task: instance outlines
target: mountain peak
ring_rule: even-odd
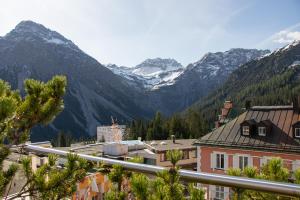
[[[183,69],[183,66],[174,59],[166,58],[168,59],[159,58],[155,58],[153,59],[147,59],[143,62],[135,67],[133,73],[143,76],[153,76],[158,75],[164,72],[174,71],[176,70]]]
[[[4,37],[6,37],[11,38],[9,37],[15,38],[17,35],[19,38],[23,36],[23,37],[34,36],[45,37],[48,35],[56,35],[57,38],[58,36],[62,38],[63,36],[54,31],[52,31],[44,26],[35,22],[28,20],[24,21],[22,21],[18,24],[17,24],[15,28]]]
[[[22,41],[37,42],[37,41],[49,44],[56,45],[63,45],[63,46],[71,48],[79,52],[79,48],[71,41],[67,39],[56,31],[53,31],[40,24],[37,23],[29,20],[25,21],[21,21],[14,29],[4,36],[5,39],[16,42]]]
[[[277,53],[286,51],[292,49],[292,48],[300,46],[300,40],[294,40],[294,41],[289,44],[288,44],[285,46],[274,51],[273,53],[277,54],[275,53]]]
[[[183,66],[174,59],[170,58],[162,58],[158,57],[156,58],[151,58],[147,59],[140,64],[135,67],[146,65],[156,66],[160,66],[171,65],[176,66],[180,68]]]
[[[18,24],[17,25],[14,30],[18,32],[22,31],[31,32],[46,31],[48,31],[46,30],[51,31],[42,25],[32,21],[28,20],[23,20],[25,21],[22,21]]]
[[[260,57],[270,52],[269,50],[246,49],[240,48],[233,48],[229,50],[224,52],[208,53],[203,56],[200,60],[188,66],[187,70],[191,70],[194,72],[199,73],[200,76],[203,77],[209,78],[214,77],[217,75],[223,75],[225,74],[226,76],[242,64],[246,63],[252,60]]]

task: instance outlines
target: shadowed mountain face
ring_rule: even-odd
[[[146,95],[142,94],[130,87],[124,79],[116,75],[79,49],[76,45],[59,34],[31,21],[24,21],[17,25],[15,29],[0,39],[0,78],[5,80],[11,83],[13,87],[22,91],[24,79],[31,78],[46,81],[56,74],[66,75],[68,80],[67,91],[65,97],[65,109],[49,127],[39,127],[34,130],[32,135],[35,140],[50,138],[61,129],[69,132],[75,136],[95,135],[97,125],[110,123],[110,116],[118,117],[119,122],[127,121],[135,117],[145,117],[150,116],[153,112],[147,104],[140,103],[146,101]]]
[[[50,80],[52,76],[59,74],[67,76],[68,84],[65,98],[65,109],[56,119],[53,123],[46,127],[38,127],[33,130],[32,141],[51,139],[61,130],[69,133],[76,137],[92,135],[96,134],[96,125],[109,124],[111,116],[116,117],[120,123],[125,123],[134,118],[150,118],[158,109],[166,115],[181,111],[206,95],[225,81],[231,72],[246,62],[264,55],[267,51],[241,49],[233,49],[225,52],[209,53],[199,61],[184,68],[173,59],[149,59],[130,70],[124,68],[122,72],[115,66],[105,67],[80,49],[75,44],[58,33],[50,30],[39,24],[29,21],[23,21],[4,37],[0,37],[0,78],[9,82],[15,89],[19,89],[24,95],[23,82],[26,78],[32,78],[44,81]],[[144,82],[152,87],[145,87]]]
[[[184,72],[182,73],[175,79],[174,84],[168,86],[162,87],[158,90],[151,91],[150,93],[153,100],[157,102],[157,104],[162,103],[160,107],[164,113],[177,112],[184,109],[203,97],[204,97],[223,84],[231,73],[232,72],[242,65],[254,59],[256,59],[270,52],[267,50],[245,49],[237,48],[224,52],[208,53],[200,60],[187,66]]]
[[[251,101],[251,105],[286,105],[291,104],[292,99],[296,96],[299,96],[300,90],[300,41],[296,41],[288,45],[260,58],[247,63],[243,65],[231,73],[226,81],[216,90],[208,96],[197,102],[192,107],[193,109],[200,110],[208,119],[215,120],[214,111],[219,109],[225,100],[232,100],[236,108],[242,113],[241,107],[242,109],[245,105],[246,101]]]

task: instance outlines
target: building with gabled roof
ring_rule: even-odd
[[[194,142],[197,147],[198,156],[197,161],[197,171],[213,173],[224,174],[228,168],[239,168],[243,169],[247,166],[254,166],[259,168],[273,157],[282,157],[285,167],[292,171],[300,167],[300,117],[299,108],[295,106],[255,106],[250,108],[240,115],[219,127]],[[229,199],[229,189],[224,187],[216,186],[209,186],[208,191],[210,199]]]

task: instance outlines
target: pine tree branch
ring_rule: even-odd
[[[31,192],[30,190],[26,190],[22,192],[17,194],[17,195],[14,196],[7,199],[7,200],[11,200],[16,199],[24,196],[21,195],[28,193],[30,194],[26,195],[27,196],[32,196],[30,197],[34,196]]]
[[[12,184],[12,180],[11,179],[10,184],[8,190],[6,194],[5,200],[7,200],[7,197],[11,189]]]

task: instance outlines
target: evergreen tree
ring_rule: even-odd
[[[106,194],[105,195],[105,200],[124,200],[128,194],[127,188],[125,182],[127,182],[127,179],[130,175],[131,174],[124,170],[124,168],[120,165],[113,165],[113,166],[109,174],[108,175],[109,180],[113,183],[111,190],[111,191]]]
[[[71,140],[70,142],[71,138],[71,137],[66,135],[63,131],[61,131],[57,134],[57,138],[53,141],[54,146],[59,147],[65,147],[70,146]]]
[[[57,139],[56,143],[58,147],[70,147],[73,140],[72,135],[69,133],[65,133],[64,131],[60,131],[57,136]]]
[[[158,173],[156,178],[154,182],[154,199],[162,199],[179,200],[184,199],[183,192],[184,188],[182,184],[179,181],[180,175],[179,177],[178,169],[176,166],[177,162],[182,158],[182,152],[178,150],[173,150],[175,151],[168,151],[167,154],[167,159],[172,163],[172,167],[168,170],[163,171]]]
[[[9,154],[9,150],[12,145],[17,145],[24,142],[29,138],[31,129],[37,125],[46,125],[54,120],[54,118],[63,110],[63,95],[65,94],[66,80],[65,76],[56,76],[46,83],[31,79],[24,81],[26,94],[24,98],[16,91],[12,90],[9,84],[0,79],[0,196],[3,196],[7,186],[13,178],[17,171],[20,167],[15,164],[10,165],[7,170],[3,170],[3,163]],[[55,164],[56,158],[53,156],[49,156],[49,162],[41,167],[34,173],[31,169],[30,158],[23,159],[21,166],[26,178],[26,183],[16,196],[9,199],[27,196],[33,196],[42,199],[60,199],[70,195],[74,192],[75,184],[84,176],[88,167],[87,163],[75,156],[70,155],[65,169],[61,170],[56,168]]]
[[[289,173],[288,169],[284,167],[283,162],[281,158],[271,158],[273,159],[269,160],[267,164],[263,165],[263,166],[260,172],[257,168],[253,167],[247,167],[243,170],[237,169],[232,168],[227,171],[227,174],[234,176],[244,176],[250,178],[264,179],[267,180],[281,182],[288,182],[291,174]],[[261,200],[266,199],[285,199],[290,200],[295,199],[297,198],[283,196],[275,194],[261,192],[237,188],[233,188],[234,192],[234,196],[233,199],[246,199],[244,200],[253,199]],[[299,178],[300,178],[299,174],[299,170],[300,169],[296,170],[294,174],[295,178],[295,183],[299,183]]]
[[[67,157],[67,162],[62,170],[56,166],[57,157],[53,155],[49,155],[49,162],[43,165],[34,172],[31,168],[31,160],[29,157],[22,160],[22,168],[24,172],[26,179],[25,187],[19,192],[15,198],[21,196],[23,197],[27,195],[31,197],[35,197],[38,199],[42,199],[57,200],[69,197],[76,191],[76,183],[84,178],[88,174],[86,173],[92,166],[85,160],[78,157],[77,155],[69,154]]]
[[[149,191],[150,181],[148,177],[143,174],[133,174],[133,175],[130,180],[130,184],[133,192],[137,200],[145,200],[149,199]]]
[[[162,120],[161,113],[159,112],[157,112],[154,118],[153,123],[153,128],[152,126],[153,133],[153,137],[158,139],[162,139],[163,137]]]
[[[178,161],[182,158],[182,152],[178,150],[174,150],[167,153],[168,160],[171,160],[172,166],[169,170],[165,170],[158,173],[155,179],[149,179],[146,175],[138,173],[129,173],[123,169],[123,167],[118,165],[114,165],[108,174],[108,176],[112,183],[112,187],[110,191],[105,194],[105,200],[122,200],[126,199],[147,200],[179,200],[184,199],[184,185],[179,181],[180,177],[178,172],[179,168],[176,166]],[[187,190],[190,195],[190,199],[197,200],[204,200],[204,196],[205,192],[201,189],[195,188],[194,186],[190,185]],[[136,158],[129,161],[133,162],[141,162],[140,158]],[[129,183],[130,187],[126,187]]]
[[[204,200],[205,192],[204,190],[197,188],[191,183],[190,185],[189,183],[188,189],[190,196],[190,200]]]

